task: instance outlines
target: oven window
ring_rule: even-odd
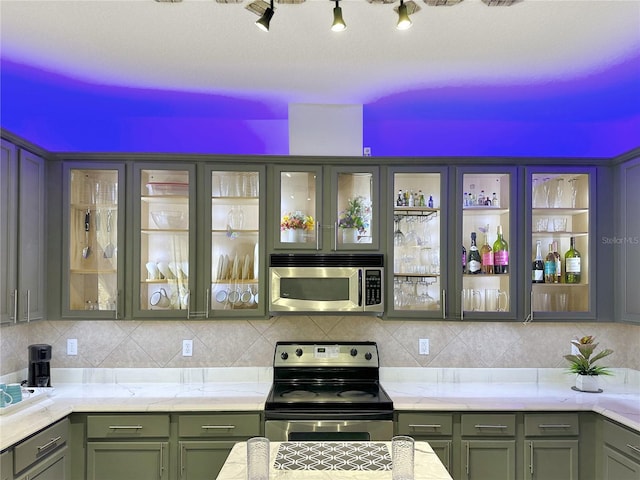
[[[367,432],[289,432],[288,439],[290,441],[370,441],[370,434]]]
[[[295,278],[280,278],[280,294],[282,298],[302,300],[323,301],[338,301],[349,300],[349,278],[304,278],[297,277]]]

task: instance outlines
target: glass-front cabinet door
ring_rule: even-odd
[[[447,179],[446,169],[406,168],[395,168],[389,170],[389,209],[392,213],[393,223],[393,230],[389,232],[388,245],[391,253],[388,271],[392,274],[388,280],[388,287],[393,293],[388,310],[390,317],[396,312],[404,317],[416,316],[421,317],[446,318],[446,268],[440,268],[443,264],[443,251],[442,246],[447,245],[446,234],[447,202],[443,201],[445,197]]]
[[[379,177],[377,167],[283,167],[275,171],[276,192],[280,192],[276,199],[277,220],[275,245],[276,249],[302,249],[324,251],[370,250],[379,248],[379,233],[378,187]]]
[[[592,186],[593,176],[591,170],[568,168],[527,169],[529,202],[531,206],[530,237],[531,267],[529,313],[528,319],[575,318],[576,314],[583,315],[593,311],[592,306],[591,269],[595,264],[592,260],[593,245],[590,239],[592,229],[591,212]]]
[[[65,164],[64,171],[65,184],[64,193],[68,207],[64,212],[63,217],[66,252],[65,257],[63,309],[63,317],[108,318],[120,318],[124,311],[122,301],[124,253],[123,234],[124,219],[122,206],[123,192],[120,186],[124,177],[124,165],[93,165]]]
[[[517,204],[516,191],[517,176],[515,168],[485,166],[479,167],[458,168],[458,201],[462,214],[458,221],[458,230],[461,234],[458,259],[456,267],[460,273],[459,305],[462,319],[515,319],[517,311],[516,289],[518,272],[516,260],[518,256],[516,239],[520,230],[516,222],[515,208]]]
[[[206,298],[206,316],[224,316],[245,315],[251,312],[257,314],[264,311],[260,302],[265,298],[259,281],[261,261],[260,231],[264,221],[265,210],[260,200],[264,181],[264,167],[246,165],[241,171],[237,166],[225,168],[218,166],[207,171],[206,178],[210,179],[210,233],[210,268]]]
[[[139,287],[134,296],[134,315],[143,317],[147,316],[178,318],[187,317],[190,304],[190,280],[196,273],[197,267],[193,261],[195,249],[195,223],[194,166],[169,166],[162,168],[136,165],[134,171],[135,198],[137,202],[134,219],[134,229],[137,245],[134,266],[134,280]]]

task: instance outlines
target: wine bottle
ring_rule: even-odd
[[[396,200],[396,206],[400,207],[403,206],[404,200],[403,191],[400,189],[398,192],[398,196]]]
[[[476,232],[471,232],[471,244],[469,252],[468,261],[468,273],[473,274],[479,274],[481,271],[481,257],[476,244]]]
[[[480,249],[481,262],[482,262],[481,270],[483,274],[494,274],[494,256],[492,248],[488,243],[487,239],[487,235],[485,232],[484,237],[484,242]]]
[[[537,241],[536,246],[536,256],[532,266],[532,283],[544,283],[544,265],[542,257],[541,248],[541,241]]]
[[[556,262],[556,277],[554,281],[554,283],[562,283],[562,259],[559,253],[558,252],[558,243],[557,241],[553,241],[553,252]]]
[[[565,254],[565,283],[572,284],[580,283],[581,277],[581,258],[580,254],[575,247],[575,237],[570,237],[570,249]]]
[[[499,274],[504,274],[508,273],[509,261],[508,247],[508,243],[504,240],[502,230],[502,226],[498,224],[497,229],[497,238],[493,245],[494,259],[494,273]]]
[[[462,245],[462,273],[464,274],[466,271],[467,256],[467,252],[465,247],[466,246]]]
[[[545,283],[554,283],[556,276],[556,261],[555,257],[553,253],[553,244],[549,244],[549,251],[545,259],[544,264],[544,277]]]

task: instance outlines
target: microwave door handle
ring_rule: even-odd
[[[363,277],[363,271],[362,269],[358,269],[358,306],[362,307],[363,303],[363,297],[362,299],[363,294],[363,290],[362,285],[363,280],[362,275]]]

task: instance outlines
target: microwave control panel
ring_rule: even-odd
[[[365,304],[366,306],[381,305],[383,296],[382,289],[382,269],[364,269],[365,277],[365,286],[364,290]]]

